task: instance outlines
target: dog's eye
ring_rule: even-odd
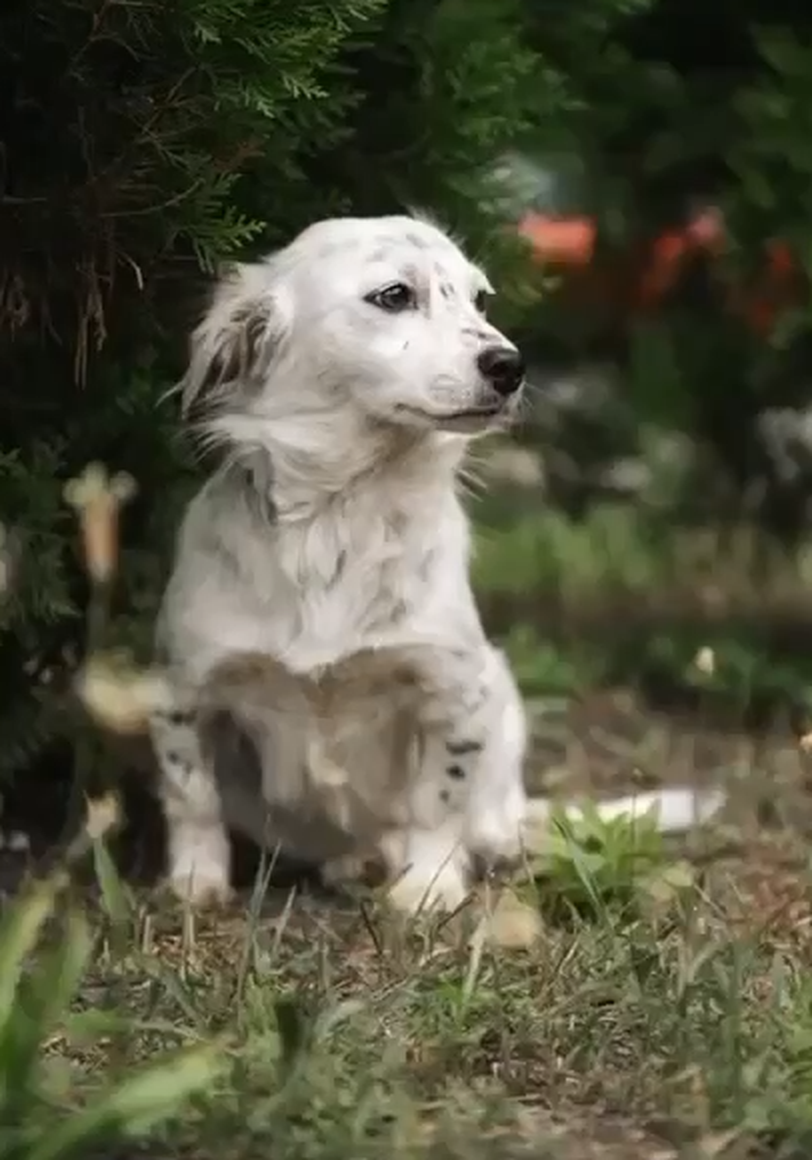
[[[394,313],[414,308],[416,304],[415,294],[411,287],[401,282],[395,282],[367,296],[366,300],[381,309]]]
[[[484,290],[479,290],[474,297],[474,304],[477,311],[483,314],[486,312],[489,294]]]

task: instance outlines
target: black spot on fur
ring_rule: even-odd
[[[483,743],[472,739],[464,739],[457,741],[448,741],[446,747],[449,754],[456,756],[462,756],[481,752],[483,748]]]
[[[179,726],[191,726],[195,720],[195,715],[193,711],[189,710],[174,710],[168,714],[167,719],[172,725]]]
[[[408,607],[406,603],[403,599],[398,599],[392,607],[388,618],[390,625],[402,621],[406,616],[408,611]]]
[[[342,549],[337,556],[335,571],[333,575],[331,583],[335,584],[339,581],[345,571],[347,560],[347,554],[346,550]]]
[[[230,338],[214,356],[203,384],[204,389],[218,386],[225,383],[242,381],[256,373],[262,344],[268,333],[271,322],[270,303],[260,299],[253,299],[241,304],[232,315]]]
[[[455,780],[463,780],[466,776],[466,771],[459,765],[453,764],[447,767],[446,772],[449,777]]]
[[[193,764],[189,761],[184,759],[182,755],[176,751],[170,751],[166,752],[165,759],[167,764],[179,768],[185,778],[189,778],[193,770]]]
[[[450,801],[450,793],[447,789],[441,791],[439,796],[441,801],[446,804]]]
[[[261,525],[273,525],[276,521],[276,511],[273,501],[273,488],[274,482],[273,465],[270,455],[262,450],[248,454],[244,453],[227,463],[223,470],[253,519]]]

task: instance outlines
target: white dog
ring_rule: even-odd
[[[229,825],[303,860],[343,867],[365,857],[382,859],[391,876],[391,900],[405,912],[436,904],[453,910],[466,898],[472,867],[519,856],[527,809],[522,770],[526,729],[521,701],[504,657],[485,638],[468,577],[469,529],[457,492],[457,476],[469,441],[512,421],[522,394],[525,370],[518,350],[487,320],[488,279],[439,228],[421,219],[393,217],[326,220],[309,227],[285,249],[254,265],[241,265],[217,286],[210,309],[192,337],[190,364],[182,385],[185,408],[201,407],[204,438],[222,453],[220,467],[191,503],[180,533],[176,565],[164,601],[158,640],[173,683],[174,708],[152,720],[168,829],[170,881],[181,897],[194,902],[225,897],[230,887]],[[685,825],[684,793],[672,804]]]

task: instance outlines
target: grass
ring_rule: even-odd
[[[406,932],[392,927],[371,900],[339,907],[316,897],[273,894],[209,918],[184,916],[125,889],[105,863],[95,903],[86,903],[82,956],[73,955],[77,916],[56,920],[40,945],[84,968],[55,971],[65,986],[43,1005],[32,1004],[29,981],[17,1010],[39,1023],[40,1049],[33,1063],[17,1032],[0,1039],[6,1081],[0,1105],[5,1126],[12,1106],[39,1148],[11,1135],[3,1157],[127,1156],[338,1160],[347,1157],[548,1157],[801,1156],[812,1143],[812,991],[808,970],[808,917],[776,922],[777,911],[742,914],[731,878],[703,871],[647,905],[629,906],[626,875],[608,882],[582,858],[593,847],[585,834],[570,833],[547,867],[553,881],[600,894],[600,904],[559,921],[544,900],[545,936],[533,949],[505,951],[450,924],[423,923]],[[83,1117],[96,1126],[78,1153],[57,1149],[58,1132]],[[645,839],[648,868],[665,865],[664,852]],[[4,933],[1,983],[6,984],[13,947]],[[95,1112],[117,1093],[115,1117]],[[161,1066],[153,1079],[142,1069]]]
[[[732,792],[724,824],[673,847],[644,824],[554,823],[546,856],[529,865],[517,890],[541,914],[542,938],[522,949],[498,944],[478,921],[499,894],[494,884],[473,909],[451,921],[395,926],[372,891],[339,898],[257,884],[229,910],[207,915],[183,914],[156,893],[121,882],[97,829],[84,835],[73,859],[94,864],[94,888],[79,888],[70,865],[8,907],[0,934],[0,1154],[7,1160],[175,1160],[380,1160],[537,1157],[543,1160],[798,1159],[812,1151],[812,902],[808,848],[812,824],[809,758],[783,724],[754,732],[741,725],[755,692],[766,689],[777,703],[806,696],[804,651],[778,656],[770,642],[715,613],[686,626],[673,618],[647,619],[621,647],[578,617],[598,600],[629,610],[653,605],[658,614],[701,592],[709,576],[727,603],[723,611],[762,608],[768,590],[782,606],[803,591],[804,555],[787,565],[761,558],[759,575],[729,548],[659,537],[613,512],[576,527],[551,516],[527,516],[509,533],[483,529],[477,579],[490,619],[500,627],[527,696],[534,725],[531,777],[550,792],[618,792],[656,783],[723,780]],[[642,679],[654,669],[696,693],[689,714],[663,714],[641,698]],[[716,718],[719,697],[734,709],[722,728]]]
[[[725,706],[742,716],[791,710],[797,718],[812,718],[812,621],[808,616],[812,563],[812,544],[805,542],[789,550],[769,541],[755,528],[744,526],[725,528],[675,526],[668,513],[645,513],[628,504],[601,503],[580,521],[521,497],[507,523],[505,497],[497,495],[482,502],[474,559],[474,578],[489,620],[501,638],[528,695],[568,695],[601,685],[631,685],[645,692]],[[697,658],[711,653],[712,664],[697,664]]]

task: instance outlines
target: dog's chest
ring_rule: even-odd
[[[394,650],[366,650],[307,674],[291,672],[291,667],[258,655],[240,660],[229,682],[229,710],[250,736],[258,740],[264,797],[268,803],[294,804],[344,830],[358,834],[376,826],[398,823],[402,788],[411,775],[420,745],[418,716],[425,693],[415,661]],[[220,695],[222,695],[226,670],[220,670]]]
[[[429,599],[439,547],[436,535],[436,522],[412,519],[402,507],[394,504],[379,512],[372,505],[357,509],[339,505],[301,525],[285,528],[278,541],[279,563],[294,594],[294,613],[285,644],[285,654],[299,672],[308,670],[307,657],[340,658],[376,644],[376,640],[410,619]]]

